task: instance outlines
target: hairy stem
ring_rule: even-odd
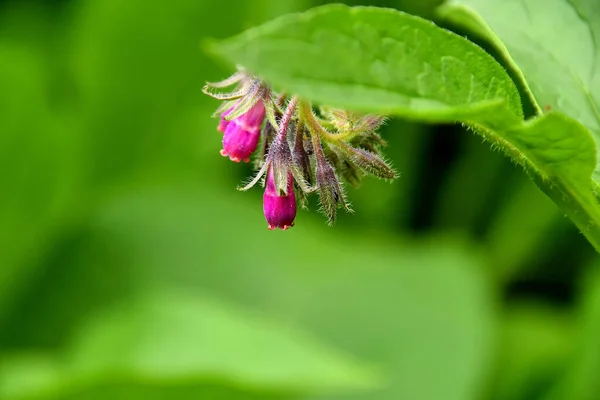
[[[293,96],[289,101],[280,123],[279,126],[278,136],[280,136],[281,140],[286,139],[287,135],[288,128],[299,101],[297,97]]]
[[[347,139],[351,137],[357,133],[352,131],[344,133],[337,133],[335,134],[330,132],[326,129],[315,115],[310,104],[306,102],[301,102],[299,108],[301,117],[313,136],[319,136],[323,138],[323,140],[334,143],[343,140]]]

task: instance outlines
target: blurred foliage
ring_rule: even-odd
[[[600,372],[597,256],[579,233],[513,164],[458,126],[424,126],[393,119],[384,129],[389,155],[403,176],[394,185],[369,179],[359,190],[348,188],[356,214],[343,216],[335,228],[328,228],[314,207],[299,213],[296,227],[288,232],[269,232],[262,215],[260,189],[241,194],[234,187],[251,172],[247,165],[235,165],[218,154],[221,140],[211,115],[217,105],[201,94],[202,83],[228,74],[199,50],[202,38],[225,37],[286,12],[305,9],[324,2],[309,0],[232,2],[185,0],[158,2],[106,0],[0,1],[0,283],[0,400],[8,399],[448,399],[599,399],[596,377]],[[437,1],[405,1],[370,2],[432,17]]]

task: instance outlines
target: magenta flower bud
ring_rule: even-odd
[[[227,156],[234,162],[239,162],[243,160],[248,163],[250,155],[256,150],[260,137],[261,126],[266,113],[265,107],[262,100],[258,100],[249,111],[225,124],[225,130],[223,138],[223,148],[220,155]]]
[[[268,228],[271,230],[278,228],[286,230],[293,226],[297,210],[295,193],[294,192],[292,172],[288,172],[287,190],[288,194],[280,195],[276,189],[272,166],[268,169],[267,180],[265,191],[263,197],[263,206],[264,214],[268,224]]]

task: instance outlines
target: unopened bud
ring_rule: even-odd
[[[278,228],[286,230],[293,226],[297,210],[296,201],[293,185],[293,179],[292,174],[288,172],[286,181],[287,189],[287,194],[281,195],[279,191],[276,187],[272,165],[267,172],[267,180],[265,190],[263,197],[263,211],[268,224],[268,228],[271,230]]]
[[[338,207],[343,206],[348,212],[350,210],[345,198],[345,194],[333,168],[324,157],[317,158],[316,175],[316,183],[323,213],[327,216],[329,224],[333,224],[335,221]]]
[[[239,162],[243,160],[247,163],[251,154],[255,151],[260,139],[260,134],[261,126],[265,116],[265,107],[262,100],[258,100],[249,111],[234,119],[227,123],[223,139],[223,148],[220,153],[224,156],[228,156],[232,161]]]
[[[352,162],[347,159],[343,154],[339,154],[340,150],[336,147],[330,144],[326,146],[327,153],[327,157],[331,164],[334,168],[347,182],[356,187],[360,186],[360,182],[363,177],[361,170]]]
[[[360,168],[367,173],[383,179],[396,179],[398,176],[395,170],[376,154],[360,148],[356,148],[344,143],[340,143],[339,147],[353,164],[354,163]]]

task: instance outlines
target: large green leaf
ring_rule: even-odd
[[[517,121],[521,115],[521,106],[517,90],[511,79],[497,62],[477,46],[458,36],[436,27],[429,21],[389,9],[333,5],[318,8],[302,14],[291,14],[210,47],[211,51],[231,63],[239,63],[263,77],[277,87],[299,94],[317,102],[366,111],[393,113],[413,118],[453,121],[458,117],[471,118],[482,112],[491,113],[485,117],[501,121],[490,112],[498,109],[498,104],[503,102],[511,109],[504,124]]]
[[[539,112],[559,110],[582,123],[592,132],[598,146],[600,146],[600,16],[597,0],[512,0],[508,1],[482,0],[450,0],[441,9],[441,14],[454,22],[462,25],[491,40],[504,56],[526,85]],[[595,180],[600,182],[600,167],[596,166]]]
[[[560,114],[550,114],[538,120],[523,123],[521,105],[517,89],[507,73],[495,60],[476,45],[425,20],[389,9],[332,5],[297,14],[290,15],[210,46],[210,51],[230,63],[243,65],[276,87],[316,102],[366,112],[388,113],[418,120],[440,122],[461,121],[471,127],[526,168],[536,182],[567,214],[596,248],[600,249],[600,209],[593,194],[591,176],[596,164],[595,144],[588,131],[575,120]]]
[[[6,370],[0,378],[6,398],[71,398],[75,393],[86,398],[107,387],[120,388],[109,392],[112,399],[127,385],[131,393],[135,393],[134,387],[149,387],[175,392],[183,387],[192,386],[198,388],[182,398],[204,398],[204,393],[212,393],[219,386],[237,388],[241,393],[248,392],[246,398],[254,398],[251,393],[264,391],[268,394],[293,395],[312,393],[371,389],[381,384],[373,369],[366,369],[344,354],[321,345],[311,337],[211,298],[179,294],[155,294],[103,311],[85,325],[64,357],[65,365],[55,365],[45,362],[16,363],[16,368]],[[17,367],[24,364],[29,368]]]
[[[531,176],[541,189],[561,207],[596,248],[600,251],[600,208],[592,190],[591,176],[595,165],[595,151],[593,141],[583,126],[574,120],[557,113],[550,113],[502,133],[503,139],[508,141],[510,147],[514,146],[519,152],[512,157],[522,157],[525,165],[530,167]],[[543,166],[542,170],[535,167]]]

